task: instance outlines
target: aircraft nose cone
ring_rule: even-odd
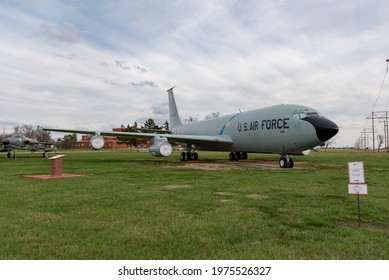
[[[307,117],[303,120],[307,121],[312,124],[315,128],[318,139],[324,142],[328,140],[337,134],[339,130],[339,128],[335,123],[328,119],[324,117]]]
[[[9,145],[10,144],[10,140],[6,139],[5,138],[2,142],[3,145]]]

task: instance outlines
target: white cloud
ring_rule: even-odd
[[[66,22],[63,24],[63,28],[56,28],[52,26],[48,23],[43,23],[39,26],[39,30],[36,34],[40,36],[42,36],[50,40],[62,42],[70,44],[74,44],[78,42],[77,34],[75,26],[70,23]]]
[[[141,87],[149,86],[147,87],[154,87],[154,88],[158,87],[158,85],[152,81],[151,81],[146,80],[146,81],[136,82],[132,82],[128,83],[132,86]]]

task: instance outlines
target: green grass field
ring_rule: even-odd
[[[196,163],[180,163],[178,152],[167,158],[154,158],[146,152],[114,151],[69,151],[57,152],[64,155],[64,173],[80,173],[90,175],[86,177],[50,180],[27,179],[23,175],[50,174],[50,162],[39,155],[19,152],[17,160],[0,159],[0,259],[389,259],[389,155],[384,153],[368,153],[353,151],[312,152],[308,157],[295,157],[295,169],[278,169],[278,155],[249,155],[249,162],[227,162],[228,153],[200,152],[200,161]],[[348,161],[364,161],[366,178],[369,188],[369,194],[361,197],[362,228],[357,227],[357,197],[348,193],[348,176],[347,165]]]

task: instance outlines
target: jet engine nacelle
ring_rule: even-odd
[[[103,136],[99,135],[96,135],[92,137],[90,141],[90,145],[93,149],[98,150],[103,148],[105,144],[105,140],[104,140]]]
[[[167,138],[162,136],[157,135],[153,138],[152,143],[153,143],[149,148],[149,150],[150,154],[156,157],[165,157],[169,156],[172,152],[172,150],[173,150],[171,145],[167,140]]]

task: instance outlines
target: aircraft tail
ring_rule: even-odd
[[[181,120],[180,120],[176,104],[173,92],[174,87],[166,91],[168,92],[169,108],[170,125],[170,129],[172,129],[176,127],[181,126],[182,124]]]

